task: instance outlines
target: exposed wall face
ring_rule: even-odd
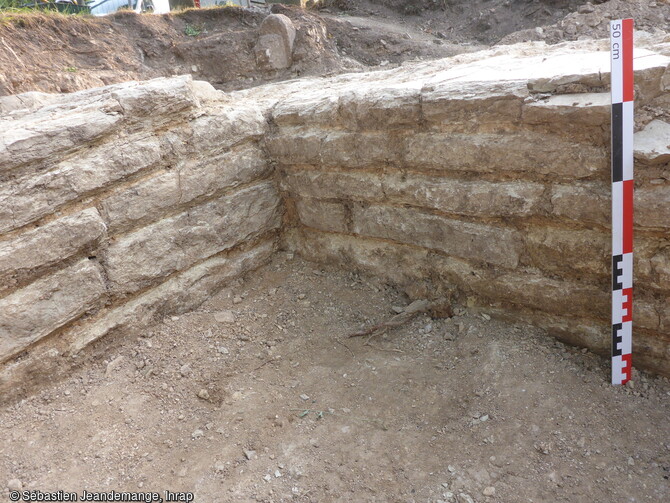
[[[91,342],[113,331],[141,329],[157,317],[192,309],[233,278],[264,263],[273,254],[281,218],[279,194],[269,164],[259,142],[266,128],[266,120],[258,108],[209,100],[219,96],[208,84],[191,82],[190,76],[119,85],[52,98],[45,108],[42,96],[37,109],[26,108],[5,114],[0,121],[0,363],[4,362],[0,394],[18,383],[29,385],[33,373],[49,374]]]
[[[610,351],[610,197],[608,59],[608,52],[569,55],[572,49],[546,49],[539,53],[527,52],[514,59],[500,49],[489,58],[422,73],[420,69],[396,70],[392,78],[352,79],[312,93],[290,96],[276,104],[272,113],[277,132],[267,142],[269,155],[278,161],[291,219],[286,234],[286,244],[308,258],[361,268],[406,287],[411,296],[438,296],[453,288],[467,304],[544,326],[556,337],[606,353]],[[670,375],[670,176],[668,143],[670,127],[656,120],[637,134],[634,350],[636,365]],[[669,58],[640,51],[636,63],[637,109],[654,104],[666,107],[670,83]]]
[[[385,71],[264,86],[227,95],[186,77],[122,84],[58,97],[36,93],[0,99],[0,319],[0,397],[60,372],[87,345],[110,333],[139,330],[161,316],[191,310],[233,278],[266,263],[280,242],[310,259],[366,270],[406,289],[413,296],[459,295],[470,306],[538,324],[562,339],[607,353],[609,349],[610,258],[608,54],[572,43],[550,48],[532,43]],[[636,137],[635,364],[670,376],[670,125],[650,118],[647,110],[670,110],[670,57],[639,48],[636,61],[637,107],[644,111]]]

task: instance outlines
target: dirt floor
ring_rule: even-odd
[[[282,253],[269,265],[219,293],[195,312],[166,320],[135,338],[115,341],[106,360],[90,360],[66,382],[45,387],[41,392],[0,412],[0,485],[26,491],[95,491],[194,492],[195,501],[408,502],[670,502],[670,382],[638,373],[627,387],[613,388],[608,383],[608,362],[599,356],[563,345],[534,328],[506,323],[457,307],[453,318],[433,319],[423,315],[374,339],[346,337],[365,326],[387,320],[408,302],[399,292],[371,278],[319,266]]]

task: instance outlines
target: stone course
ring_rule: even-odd
[[[42,95],[0,102],[0,392],[61,367],[62,356],[74,356],[107,334],[132,332],[164,316],[192,309],[236,277],[263,265],[280,246],[308,259],[363,270],[405,289],[411,298],[450,295],[474,309],[543,326],[555,337],[607,354],[609,350],[609,143],[608,58],[600,42],[573,42],[549,47],[534,43],[505,47],[382,71],[279,83],[227,94],[185,77],[128,83],[59,96]],[[658,118],[639,124],[636,136],[635,365],[670,376],[670,157],[666,122]],[[670,57],[655,53],[651,43],[637,51],[638,107],[664,106],[670,80]]]

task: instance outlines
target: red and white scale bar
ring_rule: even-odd
[[[633,19],[610,21],[612,122],[611,126],[612,158],[612,385],[623,385],[631,379],[632,367],[632,308],[633,286],[633,137],[634,130],[633,51]]]

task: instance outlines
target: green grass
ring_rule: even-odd
[[[68,14],[70,13],[62,13],[55,10],[10,7],[6,8],[0,7],[0,27],[21,27],[19,28],[31,27],[62,22],[68,18],[75,16],[77,20],[88,22],[93,22],[96,17],[86,13]],[[2,2],[7,0],[0,0]]]
[[[184,30],[185,35],[192,37],[196,37],[202,33],[202,28],[194,25],[187,24]]]

